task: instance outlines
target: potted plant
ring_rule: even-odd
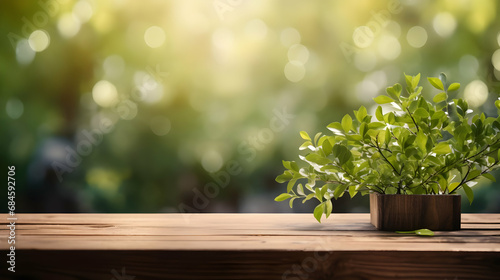
[[[276,201],[289,200],[291,208],[295,199],[309,200],[316,199],[319,203],[314,210],[314,216],[320,223],[323,213],[328,218],[332,211],[332,198],[336,199],[348,192],[350,196],[370,194],[371,223],[381,230],[413,230],[423,228],[434,230],[460,230],[460,195],[455,194],[462,188],[471,204],[473,197],[472,187],[481,176],[496,181],[490,172],[499,165],[500,153],[500,118],[486,117],[484,113],[473,113],[464,99],[448,97],[461,87],[458,83],[448,83],[443,73],[438,78],[428,77],[430,84],[440,91],[430,100],[426,99],[419,84],[420,74],[413,76],[405,75],[406,84],[405,93],[399,83],[386,89],[387,94],[374,98],[375,102],[384,106],[377,106],[374,117],[362,106],[351,115],[345,115],[340,122],[333,122],[326,127],[334,133],[325,136],[320,132],[311,137],[302,130],[299,135],[305,140],[298,150],[307,150],[307,154],[298,156],[307,166],[301,167],[294,161],[282,161],[286,170],[275,179],[280,183],[288,182],[287,191],[276,197]],[[494,103],[500,112],[500,99]]]

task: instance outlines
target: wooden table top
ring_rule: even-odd
[[[449,232],[437,231],[434,237],[426,237],[398,234],[394,232],[377,231],[370,223],[369,214],[334,214],[320,224],[309,214],[16,214],[16,249],[58,250],[249,250],[322,251],[459,251],[482,252],[500,252],[500,214],[462,214],[462,230]],[[0,249],[5,250],[9,247],[8,242],[7,214],[0,214]]]
[[[376,230],[370,223],[369,214],[334,214],[320,225],[310,214],[16,214],[15,273],[2,266],[0,279],[173,279],[177,280],[210,279],[287,279],[291,280],[348,279],[499,279],[500,263],[500,214],[462,214],[462,230],[450,232],[436,231],[433,237],[412,236]],[[7,214],[0,214],[0,249],[5,256],[9,251],[8,237],[10,233]]]

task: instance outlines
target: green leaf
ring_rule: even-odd
[[[297,194],[301,195],[305,195],[303,188],[303,185],[302,184],[298,184],[297,187]]]
[[[396,233],[403,234],[413,234],[421,236],[434,236],[434,232],[428,229],[417,229],[419,230],[409,231],[396,231]]]
[[[409,88],[408,92],[413,92],[413,89],[416,87],[413,87],[412,80],[413,82],[413,77],[409,75],[403,74],[405,75],[405,79],[407,86],[408,90]]]
[[[327,157],[329,155],[332,153],[332,146],[329,140],[325,140],[323,143],[322,147],[323,149],[323,151]]]
[[[299,168],[296,162],[294,161],[285,161],[283,160],[282,162],[284,167],[290,170],[297,171],[298,173],[299,169]]]
[[[467,184],[463,184],[462,186],[468,199],[470,203],[471,205],[474,197],[474,195],[472,190]]]
[[[357,186],[353,185],[350,185],[352,186],[349,186],[349,194],[352,199],[358,192],[357,189]]]
[[[314,140],[315,145],[317,145],[319,139],[322,134],[323,133],[319,132],[315,135]]]
[[[376,113],[375,113],[377,120],[382,121],[384,121],[384,119],[382,111],[382,107],[380,106],[378,106],[376,110]]]
[[[324,165],[332,162],[331,160],[325,157],[319,155],[315,153],[310,153],[305,157],[307,161],[313,162],[320,165]]]
[[[282,163],[285,168],[290,169],[291,169],[290,161],[288,161],[282,160]]]
[[[345,184],[341,185],[339,185],[334,191],[334,195],[335,199],[337,199],[343,195],[347,188],[347,185]]]
[[[444,91],[444,87],[443,84],[439,78],[433,77],[428,77],[428,81],[430,82],[432,86],[440,90]]]
[[[448,184],[447,185],[447,181],[443,176],[439,176],[438,182],[439,182],[440,188],[444,193],[446,189]]]
[[[302,203],[304,203],[309,200],[313,198],[314,196],[315,198],[315,193],[310,193],[312,194],[307,195],[307,197],[303,199]]]
[[[446,85],[447,83],[447,75],[446,77],[445,73],[440,73],[439,78],[439,80],[443,83],[441,84]]]
[[[314,210],[314,214],[313,214],[316,219],[320,224],[321,222],[321,218],[324,212],[324,207],[325,209],[324,203],[322,203],[317,206],[316,206]]]
[[[447,96],[448,97],[446,93],[444,92],[442,92],[434,96],[433,101],[436,103],[442,102],[447,100]]]
[[[292,195],[287,193],[283,193],[281,194],[275,198],[275,201],[283,201],[292,197]]]
[[[330,215],[333,209],[332,201],[329,199],[327,201],[326,199],[326,204],[325,215],[327,219]]]
[[[394,113],[392,112],[390,112],[384,116],[384,120],[387,121],[385,122],[392,125],[395,124],[396,119]]]
[[[470,171],[467,177],[467,180],[472,180],[479,176],[481,173],[481,171],[479,170],[473,170],[471,171]]]
[[[449,193],[453,193],[457,188],[460,184],[459,182],[453,182],[455,183],[451,183],[448,187],[448,189]]]
[[[496,180],[494,176],[492,174],[488,173],[484,173],[482,176],[494,182],[496,182]]]
[[[311,139],[307,132],[303,131],[300,131],[300,135],[302,138],[302,139],[311,141]]]
[[[359,122],[363,122],[363,120],[367,115],[367,109],[363,106],[361,106],[357,112],[356,115],[356,117]]]
[[[433,190],[434,194],[438,194],[439,193],[439,189],[437,184],[431,184],[431,189]]]
[[[348,148],[342,145],[338,144],[334,145],[334,146],[332,150],[333,154],[336,158],[338,158],[340,165],[342,165],[347,162],[351,158],[352,154],[348,149]]]
[[[445,142],[440,142],[442,143],[438,143],[432,150],[434,153],[439,154],[447,154],[451,153],[451,149],[449,144]]]
[[[321,197],[326,197],[324,198],[328,199],[327,196],[324,195],[328,193],[329,186],[332,184],[326,184],[322,186],[321,189],[321,194],[320,192]]]
[[[423,118],[428,118],[429,116],[429,115],[428,111],[423,108],[418,108],[418,110],[417,108],[413,114],[416,116]]]
[[[459,89],[460,88],[460,84],[458,83],[453,83],[448,87],[448,91],[447,89],[448,93],[450,91],[454,91]]]
[[[287,170],[286,172],[276,177],[276,182],[281,183],[283,183],[292,179],[293,177]]]
[[[315,188],[314,190],[308,182],[307,184],[305,184],[306,189],[307,189],[312,192],[314,193],[315,192]]]
[[[500,110],[500,100],[496,100],[495,103],[496,108]]]
[[[427,144],[427,138],[423,132],[421,131],[420,130],[417,134],[416,140],[415,140],[419,148],[423,153],[427,153],[426,142]]]
[[[393,99],[395,100],[399,100],[399,98],[401,91],[398,92],[396,88],[392,87],[387,87],[386,90],[387,94]]]
[[[342,125],[343,130],[347,133],[352,129],[352,119],[350,115],[346,114],[343,118],[341,123]]]
[[[393,99],[389,97],[384,95],[380,95],[380,96],[373,98],[376,103],[380,104],[384,104],[394,102],[394,100]]]
[[[420,73],[418,74],[412,78],[412,82],[411,83],[413,88],[416,88],[417,87],[420,80],[420,75],[421,77]]]
[[[342,125],[338,122],[335,122],[331,123],[326,127],[330,130],[336,132],[342,132],[343,130],[343,129]]]
[[[316,188],[315,190],[314,188],[315,193],[315,197],[321,202],[323,201],[323,195],[321,194],[321,190],[320,188]]]
[[[293,208],[293,201],[298,197],[294,197],[290,199],[289,204],[290,208]]]
[[[359,134],[362,136],[360,137],[364,137],[368,129],[368,127],[367,123],[363,122],[363,124],[362,122],[359,128]]]
[[[304,150],[308,148],[310,146],[312,146],[312,142],[311,141],[307,141],[303,143],[299,148],[299,150]]]
[[[346,135],[346,138],[349,140],[356,141],[360,141],[364,138],[361,135],[357,134],[348,134],[350,135]]]
[[[372,122],[368,124],[368,128],[370,129],[377,130],[381,128],[385,128],[386,126],[386,124],[379,122]]]
[[[386,127],[384,140],[385,145],[388,145],[389,144],[391,139],[391,135],[389,129],[387,128]]]
[[[287,191],[288,193],[291,192],[291,191],[293,188],[297,180],[298,179],[292,179],[288,182],[287,187]]]

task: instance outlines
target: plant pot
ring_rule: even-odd
[[[389,231],[427,229],[439,231],[445,231],[460,230],[461,222],[461,195],[407,195],[370,193],[370,210],[371,222],[377,229]]]

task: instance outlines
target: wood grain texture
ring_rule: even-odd
[[[16,273],[8,272],[5,262],[0,271],[0,279],[133,279],[123,274],[140,279],[326,279],[498,279],[500,268],[500,214],[462,214],[462,231],[439,232],[432,238],[404,235],[376,230],[370,223],[370,214],[334,214],[320,225],[310,214],[18,214],[16,226]],[[7,253],[8,245],[6,241],[8,235],[6,215],[0,214],[0,248],[3,255]]]
[[[376,193],[370,193],[370,203],[371,223],[380,230],[395,231],[397,230],[406,231],[426,228],[433,230],[442,230],[446,231],[459,230],[461,223],[460,219],[461,195],[383,195]]]

